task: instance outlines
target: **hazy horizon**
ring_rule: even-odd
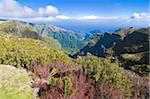
[[[58,0],[31,0],[33,1],[27,0],[0,0],[0,18],[26,21],[36,23],[47,23],[66,28],[72,29],[78,31],[83,31],[85,32],[96,29],[103,31],[113,31],[117,29],[118,28],[123,28],[134,27],[138,28],[143,27],[147,27],[149,26],[150,18],[150,14],[148,10],[149,6],[149,0],[97,0],[62,0],[64,1]]]

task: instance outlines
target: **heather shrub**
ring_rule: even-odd
[[[45,99],[45,97],[49,99],[58,98],[58,99],[62,99],[67,97],[71,97],[73,92],[73,83],[72,79],[70,75],[71,74],[75,72],[77,73],[80,69],[81,71],[80,65],[76,64],[78,63],[70,62],[66,62],[65,64],[62,60],[61,62],[59,61],[50,60],[49,63],[50,66],[45,67],[44,65],[36,64],[34,64],[30,70],[34,72],[34,77],[33,75],[34,82],[33,86],[38,88],[40,89],[39,94],[40,98]],[[57,93],[52,93],[55,92]],[[62,97],[59,97],[60,96]]]
[[[72,81],[72,92],[71,99],[95,99],[96,92],[94,87],[91,83],[87,78],[86,75],[85,76],[82,72],[80,73],[72,73],[70,77]]]
[[[117,88],[120,88],[126,91],[127,94],[130,95],[130,87],[131,83],[127,76],[125,74],[123,69],[116,64],[111,62],[111,60],[106,58],[98,58],[94,56],[90,55],[86,55],[88,56],[80,57],[81,58],[77,59],[77,63],[78,62],[84,65],[84,72],[88,77],[89,78],[90,78],[93,84],[97,84],[96,83],[105,81],[109,83],[113,86]]]
[[[85,75],[81,73],[81,74],[78,72],[73,72],[69,74],[67,75],[69,76],[57,77],[52,77],[49,79],[49,83],[48,84],[44,83],[43,84],[39,84],[40,92],[39,94],[41,99],[68,99],[66,98],[71,99],[94,99],[95,92],[95,88],[94,87],[88,80]]]
[[[41,99],[51,99],[55,98],[56,99],[64,99],[71,96],[72,94],[72,83],[71,79],[67,76],[63,76],[65,77],[52,77],[50,78],[48,83],[46,84],[47,83],[39,84],[38,87],[40,88],[40,92],[39,94]]]
[[[107,81],[102,81],[97,83],[96,84],[95,91],[96,91],[95,95],[95,99],[123,99],[128,97],[127,93],[124,89],[120,88],[117,88]]]
[[[131,91],[132,96],[129,98],[134,99],[149,99],[150,95],[149,91],[150,92],[149,86],[150,82],[150,81],[149,77],[142,77],[133,72],[127,71],[126,72],[126,76],[127,74],[129,78],[132,82]]]

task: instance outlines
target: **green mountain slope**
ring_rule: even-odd
[[[150,69],[149,60],[149,34],[150,28],[145,28],[137,29],[136,31],[136,29],[132,27],[128,29],[120,29],[116,31],[113,33],[107,33],[101,34],[94,36],[91,40],[80,52],[76,54],[71,56],[71,57],[76,58],[79,56],[84,56],[88,53],[90,53],[98,57],[110,57],[119,61],[120,66],[122,66],[127,69],[131,70],[139,74],[140,75],[146,75],[148,74]]]
[[[38,34],[37,33],[37,32],[33,30],[31,26],[26,26],[18,22],[8,21],[9,22],[4,22],[0,23],[0,31],[2,31],[8,34],[11,34],[17,36],[26,38],[41,39],[40,35]]]
[[[88,53],[90,53],[96,56],[101,57],[106,57],[106,50],[113,47],[116,43],[118,43],[121,39],[120,35],[116,34],[108,33],[102,33],[104,34],[99,34],[94,36],[87,45],[88,46],[86,46],[78,53],[72,56],[73,57],[77,57],[79,54],[79,56],[83,56],[87,54]]]
[[[85,39],[85,37],[83,33],[77,32],[71,30],[58,27],[53,25],[47,24],[36,24],[20,21],[2,20],[1,24],[0,25],[0,31],[2,31],[6,33],[15,35],[21,37],[28,38],[39,39],[41,40],[45,38],[45,36],[48,36],[49,38],[49,40],[53,41],[53,43],[55,42],[58,47],[62,46],[64,52],[69,53],[74,53],[78,51],[86,45],[87,41],[83,39]],[[58,45],[58,41],[60,44],[60,45]],[[47,37],[46,40],[48,40]]]
[[[58,40],[63,48],[67,50],[71,50],[71,51],[75,52],[79,50],[85,46],[86,42],[87,41],[83,40],[85,38],[81,35],[82,34],[71,30],[65,29],[59,27],[53,26],[55,25],[43,24],[39,24],[37,25],[33,25],[34,30],[36,30],[39,35],[44,36],[49,36],[53,37],[53,38]]]
[[[0,24],[0,31],[5,33],[8,34],[15,36],[17,36],[23,38],[30,38],[38,40],[42,40],[42,41],[47,43],[49,46],[50,47],[54,48],[61,49],[61,46],[58,41],[49,36],[43,36],[43,37],[38,34],[33,28],[32,26],[22,22],[16,21],[5,21],[1,23]]]
[[[149,42],[150,42],[149,38],[149,34],[150,28],[142,28],[138,30],[137,30],[132,33],[127,35],[124,39],[117,44],[116,45],[114,48],[114,55],[118,57],[121,62],[124,67],[128,69],[130,69],[136,72],[141,75],[148,74],[149,72],[150,67],[149,58],[150,51],[149,50]]]

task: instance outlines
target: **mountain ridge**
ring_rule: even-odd
[[[29,30],[31,30],[38,36],[44,37],[47,36],[51,37],[59,42],[66,53],[70,53],[74,52],[74,53],[84,47],[87,41],[85,39],[84,41],[84,36],[81,35],[83,34],[69,29],[66,29],[59,27],[49,24],[36,24],[28,22],[23,21],[9,20],[5,20],[0,23],[2,24],[3,22],[3,24],[11,22],[17,25],[18,26],[27,27],[33,28]],[[15,31],[22,29],[21,27],[18,30],[16,26],[16,28],[17,30]],[[31,35],[30,34],[31,32],[27,34]],[[16,24],[21,24],[19,25]]]

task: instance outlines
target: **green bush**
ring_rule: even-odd
[[[49,85],[54,86],[56,86],[58,81],[60,80],[60,78],[52,77],[51,77],[49,81]]]
[[[12,65],[18,67],[23,67],[27,68],[32,65],[32,64],[36,62],[37,63],[45,65],[43,66],[48,66],[49,64],[49,60],[56,61],[58,60],[63,62],[66,63],[67,63],[72,60],[71,59],[61,51],[56,49],[50,48],[48,44],[42,41],[38,40],[31,39],[27,38],[20,38],[8,35],[4,35],[3,33],[0,33],[0,53],[0,64],[7,64]]]
[[[58,78],[60,77],[51,77],[49,81],[49,85],[54,86],[60,86],[58,85],[57,85],[59,80],[59,82],[63,82],[64,90],[64,96],[67,97],[71,96],[72,92],[72,83],[71,79],[67,76],[63,76],[65,77],[60,78],[62,77]]]
[[[64,84],[65,96],[68,97],[66,96],[71,96],[72,92],[72,82],[70,78],[66,76],[67,77],[63,77],[62,79]]]
[[[60,43],[56,40],[49,36],[45,36],[41,39],[49,45],[49,47],[57,49],[61,49],[61,47]]]
[[[150,66],[150,65],[144,64],[140,65],[136,65],[130,66],[131,70],[140,75],[141,76],[149,76]]]

